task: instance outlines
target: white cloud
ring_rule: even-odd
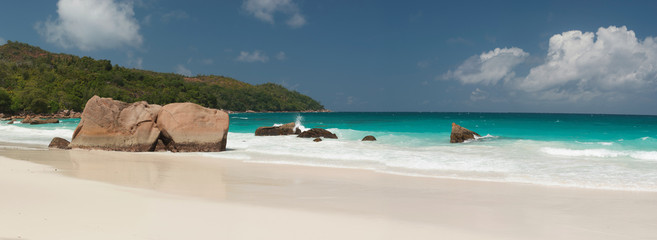
[[[478,101],[485,100],[488,98],[488,93],[485,91],[478,88],[476,88],[472,93],[471,91],[470,100],[474,102],[474,101]]]
[[[0,45],[3,45],[8,42],[4,39],[5,38],[0,37]]]
[[[176,73],[189,77],[193,75],[192,74],[191,70],[190,70],[181,64],[178,64],[175,69]]]
[[[244,0],[242,8],[250,14],[259,19],[266,22],[273,24],[275,23],[274,16],[277,12],[279,12],[289,16],[289,18],[286,22],[288,26],[295,28],[301,27],[306,24],[306,19],[301,13],[297,5],[291,0]]]
[[[467,84],[476,84],[493,85],[504,78],[511,78],[516,75],[512,70],[513,68],[525,60],[530,55],[519,48],[511,47],[513,48],[497,48],[491,51],[482,53],[478,56],[473,56],[469,58],[454,71],[449,71],[443,75],[443,79],[456,79]]]
[[[532,68],[527,76],[519,81],[517,87],[525,91],[542,93],[541,97],[550,99],[580,99],[583,95],[588,100],[600,95],[609,96],[627,91],[634,91],[644,89],[657,89],[657,38],[649,37],[642,41],[636,38],[635,33],[624,26],[620,27],[611,26],[607,28],[599,28],[596,33],[591,32],[571,31],[555,35],[550,38],[547,57],[544,64]]]
[[[284,54],[286,53],[282,51],[278,53],[276,57],[276,59],[280,60],[281,61],[286,60],[287,58],[286,54]]]
[[[269,58],[266,54],[261,52],[257,50],[256,50],[251,53],[243,51],[241,51],[239,56],[238,56],[236,60],[242,62],[250,62],[248,63],[257,62],[266,62],[270,59]]]
[[[638,39],[633,31],[623,27],[610,26],[606,28],[599,28],[597,32],[570,31],[555,35],[550,38],[547,56],[541,64],[531,68],[526,76],[515,76],[514,67],[525,61],[528,54],[519,48],[497,49],[468,59],[454,71],[449,71],[441,77],[448,79],[456,79],[463,83],[472,84],[495,85],[503,79],[503,89],[510,90],[509,94],[522,93],[526,97],[541,101],[592,102],[597,99],[606,102],[628,101],[637,95],[644,94],[648,96],[657,92],[657,37],[648,37],[643,40]],[[472,96],[480,94],[474,91]]]
[[[140,26],[134,16],[133,6],[131,2],[116,2],[113,0],[60,0],[57,4],[57,10],[58,16],[55,20],[49,19],[44,22],[38,22],[35,27],[40,34],[49,42],[58,44],[64,47],[75,47],[86,51],[105,48],[115,48],[125,46],[131,46],[136,47],[141,45],[143,41],[142,37],[139,33]]]

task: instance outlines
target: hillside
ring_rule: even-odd
[[[87,57],[81,57],[65,54],[54,54],[28,44],[10,41],[6,44],[0,46],[0,113],[17,113],[21,112],[42,113],[50,113],[65,109],[82,110],[87,99],[95,95],[112,98],[127,102],[144,101],[157,104],[165,104],[173,102],[193,102],[207,107],[237,111],[253,110],[258,111],[309,111],[325,109],[320,103],[307,96],[272,83],[253,85],[223,76],[204,76],[186,77],[178,74],[157,72],[127,68],[112,64],[109,60],[97,60]]]

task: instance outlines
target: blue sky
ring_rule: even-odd
[[[55,1],[4,1],[0,10],[0,41],[11,40],[37,45],[46,50],[110,60],[122,66],[189,75],[224,75],[253,84],[275,82],[313,97],[333,111],[451,111],[609,113],[657,114],[657,19],[657,1],[319,1],[295,0],[191,1],[137,0],[59,0]]]

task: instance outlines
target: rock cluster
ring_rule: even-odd
[[[308,130],[302,132],[296,125],[294,122],[292,122],[280,126],[268,127],[259,127],[255,132],[255,136],[268,136],[291,135],[296,135],[301,138],[314,138],[314,141],[317,142],[321,141],[321,138],[327,138],[338,139],[337,135],[327,130],[319,128],[315,128]]]
[[[39,115],[29,114],[22,114],[10,116],[0,116],[0,120],[15,121],[22,118],[22,123],[27,123],[32,124],[33,120],[37,119],[48,120],[44,123],[57,123],[53,120],[73,118],[81,118],[82,113],[76,112],[73,110],[62,110],[57,113],[51,114],[43,114]],[[36,124],[44,124],[40,122],[35,123]]]
[[[480,137],[480,135],[475,132],[472,131],[462,127],[454,123],[452,123],[452,128],[450,138],[450,143],[461,143],[465,141],[466,140],[475,139],[475,136]]]
[[[51,142],[48,147],[50,148],[65,149],[70,149],[69,144],[71,143],[67,140],[62,138],[56,137],[52,139]]]
[[[175,103],[162,106],[148,103],[143,101],[130,104],[108,98],[101,98],[95,95],[87,102],[79,124],[74,132],[70,147],[75,148],[139,152],[148,151],[154,151],[160,142],[160,148],[175,152],[218,151],[225,151],[229,121],[228,114],[219,110],[205,108],[193,103]]]

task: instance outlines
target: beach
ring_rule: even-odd
[[[629,239],[653,239],[657,234],[657,192],[603,190],[406,176],[374,172],[369,170],[254,163],[195,154],[110,152],[81,150],[36,150],[7,148],[0,150],[0,190],[4,194],[0,201],[0,239],[300,239]],[[255,158],[273,157],[266,155],[251,155]]]

